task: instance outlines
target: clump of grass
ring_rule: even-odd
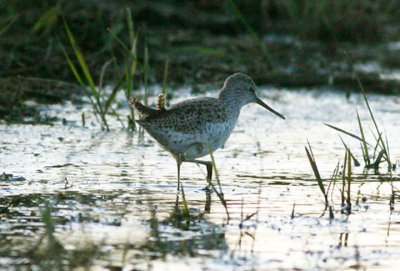
[[[373,168],[378,174],[381,163],[386,162],[388,171],[391,176],[392,174],[392,164],[389,153],[389,146],[386,136],[384,141],[383,134],[377,123],[376,119],[371,108],[368,100],[366,94],[365,90],[361,82],[359,77],[356,72],[352,63],[351,63],[354,75],[357,81],[359,87],[363,96],[364,101],[369,113],[370,118],[373,123],[375,129],[375,133],[373,133],[375,140],[375,145],[372,158],[370,155],[370,152],[367,146],[373,146],[367,142],[365,138],[365,134],[362,122],[361,122],[358,111],[356,111],[357,115],[357,119],[360,135],[360,136],[354,134],[329,124],[326,124],[327,126],[347,135],[353,137],[361,142],[361,149],[366,169]]]
[[[363,86],[361,82],[359,77],[354,68],[354,67],[353,63],[352,66],[353,72],[356,77],[358,85],[362,92],[363,97],[366,105],[367,106],[370,117],[373,122],[376,131],[376,135],[374,135],[376,140],[376,146],[375,150],[380,149],[379,153],[375,162],[376,165],[374,166],[375,170],[377,170],[382,160],[386,162],[388,166],[388,170],[391,175],[392,169],[392,164],[390,158],[389,151],[389,147],[387,139],[384,141],[379,127],[378,126],[368,100]],[[363,134],[362,125],[361,127],[361,134]]]
[[[99,87],[96,86],[88,66],[72,32],[65,20],[64,22],[65,30],[79,66],[76,66],[63,46],[62,47],[63,52],[69,66],[79,84],[85,92],[87,97],[88,97],[93,108],[96,116],[99,116],[101,121],[102,127],[109,131],[109,125],[106,117],[108,113],[112,113],[114,115],[120,120],[117,112],[111,106],[115,99],[116,95],[120,87],[119,81],[108,96],[103,90],[103,79],[105,71],[112,61],[108,61],[103,65],[100,76]],[[82,121],[85,125],[84,117]],[[123,126],[122,120],[120,121]],[[86,89],[88,85],[89,89]]]
[[[365,169],[374,169],[375,174],[379,174],[380,165],[383,163],[387,163],[387,172],[389,175],[389,179],[391,185],[392,195],[389,205],[394,207],[394,190],[392,170],[393,170],[393,165],[390,158],[388,138],[383,133],[379,127],[368,100],[363,86],[360,79],[355,70],[352,62],[350,62],[353,72],[361,92],[371,120],[373,124],[375,132],[372,132],[375,140],[375,143],[373,149],[373,155],[371,156],[371,152],[368,148],[373,146],[366,141],[366,139],[363,125],[358,112],[356,110],[357,121],[360,135],[356,135],[342,129],[329,124],[324,124],[329,127],[360,141],[360,146],[363,157]],[[351,159],[356,160],[350,149],[347,146],[341,138],[346,150],[343,174],[341,194],[342,201],[342,205],[348,213],[351,211],[350,192],[351,178]],[[347,167],[347,187],[345,187],[346,182],[345,177]],[[345,196],[345,188],[347,188],[347,196]],[[346,198],[346,204],[344,203]]]
[[[326,124],[327,126],[347,135],[353,137],[361,142],[361,149],[363,157],[365,164],[365,169],[374,168],[375,172],[378,173],[380,164],[386,161],[389,174],[392,175],[392,164],[389,153],[389,146],[386,136],[384,141],[383,134],[377,123],[376,119],[371,108],[368,100],[366,94],[365,90],[358,75],[355,70],[352,62],[350,62],[353,72],[360,90],[363,96],[364,101],[369,113],[370,118],[373,123],[375,129],[375,133],[373,133],[375,140],[375,145],[373,155],[372,157],[370,156],[370,152],[367,147],[372,145],[366,141],[363,125],[359,116],[358,110],[356,111],[357,115],[357,119],[360,135],[360,136],[354,134],[339,128],[332,125]],[[370,162],[372,158],[374,162]]]
[[[113,36],[117,41],[125,55],[122,75],[116,81],[111,91],[108,95],[103,91],[103,80],[107,67],[116,61],[113,59],[108,61],[102,66],[98,88],[95,84],[87,64],[74,36],[65,21],[64,22],[66,32],[79,66],[76,66],[64,48],[62,47],[65,57],[75,77],[79,84],[84,90],[92,105],[96,116],[99,116],[102,125],[106,130],[110,130],[107,120],[107,114],[111,114],[119,120],[123,128],[126,128],[119,115],[114,109],[112,105],[115,101],[116,95],[123,88],[127,102],[131,99],[135,84],[134,79],[138,72],[140,64],[138,60],[137,48],[138,34],[134,28],[131,10],[127,7],[126,14],[129,40],[129,44],[127,45],[117,37]],[[144,81],[145,97],[144,101],[147,106],[149,69],[149,55],[147,45],[144,51],[144,62],[142,66]],[[133,108],[130,108],[130,113],[128,117],[128,127],[135,130],[135,113]],[[83,124],[86,122],[82,119]]]
[[[95,85],[87,64],[81,51],[78,46],[74,36],[67,25],[66,21],[64,21],[65,29],[71,46],[72,46],[74,53],[79,65],[81,72],[79,72],[77,68],[69,56],[65,49],[63,49],[64,54],[67,61],[76,79],[80,85],[84,90],[91,103],[96,114],[100,117],[102,125],[109,131],[109,126],[106,119],[106,112],[102,103],[100,93]],[[87,85],[89,85],[89,90],[87,90]],[[81,71],[84,75],[82,77]]]

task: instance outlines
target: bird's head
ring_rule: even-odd
[[[220,99],[231,100],[235,100],[241,106],[251,103],[256,103],[275,114],[285,120],[285,117],[270,107],[266,104],[258,97],[256,93],[257,87],[253,80],[247,75],[242,73],[235,73],[226,79],[220,94]]]

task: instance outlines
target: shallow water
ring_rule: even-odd
[[[397,201],[392,212],[389,207],[391,189],[390,182],[380,182],[385,175],[363,175],[363,167],[353,167],[354,179],[352,186],[352,211],[350,215],[341,214],[339,183],[335,188],[331,198],[335,218],[330,220],[327,212],[323,215],[324,201],[307,158],[304,148],[310,141],[322,178],[329,179],[337,163],[343,160],[345,151],[338,132],[322,124],[328,123],[358,134],[357,109],[365,127],[368,141],[375,142],[372,133],[373,127],[362,97],[354,93],[347,99],[344,93],[328,90],[303,90],[291,91],[266,88],[260,90],[260,97],[275,109],[287,117],[285,122],[254,104],[243,108],[239,121],[225,148],[216,152],[215,157],[222,189],[230,218],[216,193],[205,190],[205,169],[192,164],[182,164],[182,177],[184,193],[190,216],[185,215],[182,193],[176,194],[176,162],[145,133],[125,131],[114,119],[111,132],[100,131],[88,106],[77,106],[70,104],[43,107],[43,114],[58,117],[60,121],[51,126],[39,125],[0,125],[0,158],[2,170],[9,175],[0,176],[1,197],[0,202],[0,268],[25,269],[35,266],[45,269],[61,261],[66,269],[84,265],[93,269],[130,270],[256,270],[285,269],[326,270],[348,269],[389,270],[398,267],[400,256],[400,215]],[[393,162],[400,160],[400,118],[400,97],[369,95],[369,101],[379,124],[386,133]],[[363,161],[358,141],[342,134],[343,139],[358,159]],[[51,211],[51,221],[55,223],[54,233],[49,234],[49,224],[44,215],[47,209]],[[188,90],[179,90],[173,94],[181,100],[191,97]],[[86,112],[88,127],[81,128],[81,111]],[[396,181],[400,178],[398,170],[393,173]],[[395,190],[400,186],[394,181]],[[387,172],[383,165],[381,173]],[[128,110],[121,108],[124,115]]]

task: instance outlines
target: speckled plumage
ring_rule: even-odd
[[[188,100],[176,104],[167,109],[161,114],[156,114],[148,116],[141,120],[137,121],[142,127],[166,149],[174,155],[182,155],[187,159],[194,159],[209,154],[209,150],[214,151],[222,146],[228,138],[232,131],[239,115],[239,107],[236,113],[232,115],[232,110],[230,110],[224,102],[219,99],[206,97]]]
[[[143,105],[135,98],[131,100],[131,105],[138,110],[142,118],[136,122],[143,127],[143,128],[167,150],[174,156],[178,164],[178,181],[179,179],[179,173],[180,163],[185,161],[192,162],[199,162],[193,159],[204,156],[222,147],[231,134],[239,116],[241,108],[246,104],[254,102],[259,104],[284,119],[284,117],[262,102],[255,94],[256,86],[252,79],[247,75],[240,73],[235,73],[227,78],[217,98],[206,97],[187,100],[176,104],[167,109],[163,107],[159,110],[150,108]],[[199,161],[207,166],[208,176],[211,180],[210,162]]]

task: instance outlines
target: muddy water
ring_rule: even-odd
[[[347,99],[343,93],[330,90],[305,90],[289,91],[266,88],[259,91],[263,100],[287,117],[285,122],[254,104],[243,108],[238,124],[224,149],[217,151],[215,157],[229,217],[217,193],[205,190],[205,169],[191,164],[182,164],[182,178],[189,216],[185,212],[182,193],[176,194],[176,166],[174,160],[145,133],[122,130],[118,121],[112,120],[112,132],[101,132],[88,106],[79,107],[68,103],[62,106],[43,107],[42,113],[60,118],[53,126],[35,125],[0,125],[0,151],[1,171],[11,175],[2,175],[0,179],[1,198],[0,235],[0,269],[30,269],[34,266],[44,270],[58,265],[66,270],[80,266],[101,270],[216,270],[320,269],[325,270],[346,269],[394,270],[400,262],[400,215],[397,197],[393,212],[389,207],[391,185],[380,180],[387,175],[363,175],[362,167],[353,167],[354,178],[351,197],[353,207],[351,215],[341,214],[339,185],[335,186],[331,199],[335,218],[331,220],[324,210],[324,200],[315,180],[304,149],[307,141],[311,144],[322,177],[328,179],[339,161],[343,161],[345,152],[338,133],[322,124],[328,123],[358,134],[357,108],[366,130],[367,140],[373,142],[372,125],[362,96],[354,94]],[[387,137],[393,162],[400,159],[400,97],[370,95],[369,99],[377,120]],[[342,134],[343,139],[361,162],[362,158],[359,142]],[[191,97],[187,90],[179,90],[171,103]],[[86,112],[88,126],[82,129],[81,112]],[[398,169],[393,173],[396,181],[399,177]],[[45,215],[47,209],[51,214],[51,218]],[[123,106],[119,111],[128,114]],[[387,172],[384,165],[380,172]],[[54,222],[54,232],[50,229]],[[400,187],[394,182],[395,189]]]

